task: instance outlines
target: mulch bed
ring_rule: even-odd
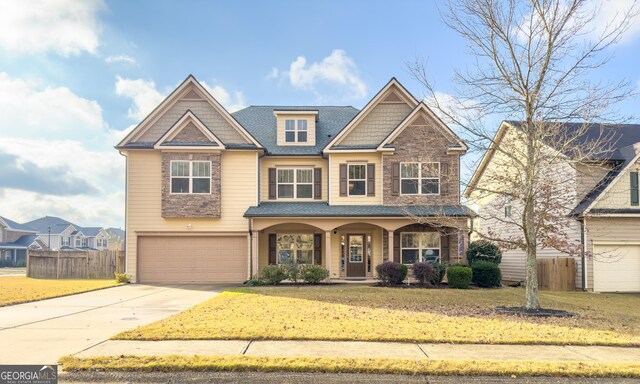
[[[495,312],[503,314],[517,315],[521,316],[542,317],[572,317],[576,315],[576,314],[568,311],[551,309],[545,309],[541,308],[537,310],[533,310],[522,307],[512,307],[500,306],[495,308]]]

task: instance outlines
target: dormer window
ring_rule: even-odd
[[[285,122],[285,141],[288,143],[307,143],[307,120],[299,119],[298,120],[292,119],[286,119]]]

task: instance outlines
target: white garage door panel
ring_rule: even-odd
[[[247,238],[243,236],[214,236],[210,237],[198,236],[145,236],[138,238],[138,280],[143,283],[186,283],[195,282],[199,283],[218,282],[239,282],[245,280],[247,272]]]
[[[595,252],[593,265],[594,271],[594,291],[599,292],[640,292],[640,245],[621,245],[597,245],[593,248]]]

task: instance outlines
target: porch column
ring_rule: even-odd
[[[394,261],[394,231],[392,230],[388,230],[388,260],[386,261]]]
[[[252,258],[252,262],[253,270],[252,272],[254,276],[259,276],[259,250],[260,252],[259,243],[259,231],[253,230],[251,236]]]
[[[325,243],[324,247],[325,255],[325,267],[329,272],[329,281],[331,278],[331,231],[325,231]]]

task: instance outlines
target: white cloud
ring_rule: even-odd
[[[239,91],[234,91],[232,96],[225,88],[219,85],[209,86],[206,82],[202,81],[200,82],[207,90],[212,96],[230,112],[234,112],[243,108],[246,107],[245,102],[244,94]]]
[[[598,36],[608,30],[613,26],[621,22],[624,15],[633,9],[636,0],[605,0],[600,3],[591,2],[589,8],[594,9],[598,16],[594,18],[594,33]],[[640,36],[640,18],[637,14],[631,21],[628,29],[622,37],[621,43],[627,43]],[[640,11],[640,4],[635,4],[635,12]]]
[[[274,67],[268,75],[267,73],[266,79],[276,79],[280,77],[280,73],[279,69]]]
[[[11,53],[38,53],[52,51],[64,56],[77,55],[84,51],[94,54],[99,44],[99,24],[97,18],[98,12],[104,9],[106,4],[101,0],[30,0],[28,1],[0,1],[0,47]]]
[[[133,65],[138,65],[137,61],[133,57],[126,55],[122,54],[124,55],[119,55],[109,56],[104,60],[108,63],[123,63]]]
[[[292,86],[299,89],[310,90],[317,94],[326,93],[327,87],[331,88],[328,91],[333,93],[337,90],[343,99],[363,99],[367,94],[367,87],[363,80],[359,77],[358,69],[354,61],[348,56],[344,50],[336,49],[328,56],[324,58],[319,62],[315,62],[308,65],[307,60],[304,56],[299,56],[292,62],[288,71],[280,71],[280,76],[287,76]],[[278,70],[272,70],[272,75],[278,74]]]
[[[166,96],[158,91],[154,82],[141,79],[131,80],[116,76],[116,94],[120,96],[125,96],[131,98],[133,101],[133,106],[128,111],[128,116],[135,120],[140,121],[150,113]]]
[[[69,180],[81,180],[89,186],[85,193],[74,192],[73,196],[66,195],[62,192],[57,195],[28,187],[33,183],[10,183],[5,185],[21,185],[26,187],[20,190],[8,187],[0,188],[0,213],[19,221],[26,221],[45,214],[58,215],[83,225],[122,226],[124,221],[124,197],[123,193],[124,175],[124,159],[113,147],[124,132],[110,129],[102,118],[102,110],[96,101],[83,98],[66,87],[43,86],[35,82],[19,78],[13,78],[5,73],[0,73],[0,115],[4,121],[0,128],[0,152],[16,157],[16,164],[34,164],[29,169],[55,170],[59,177],[65,177]]]

